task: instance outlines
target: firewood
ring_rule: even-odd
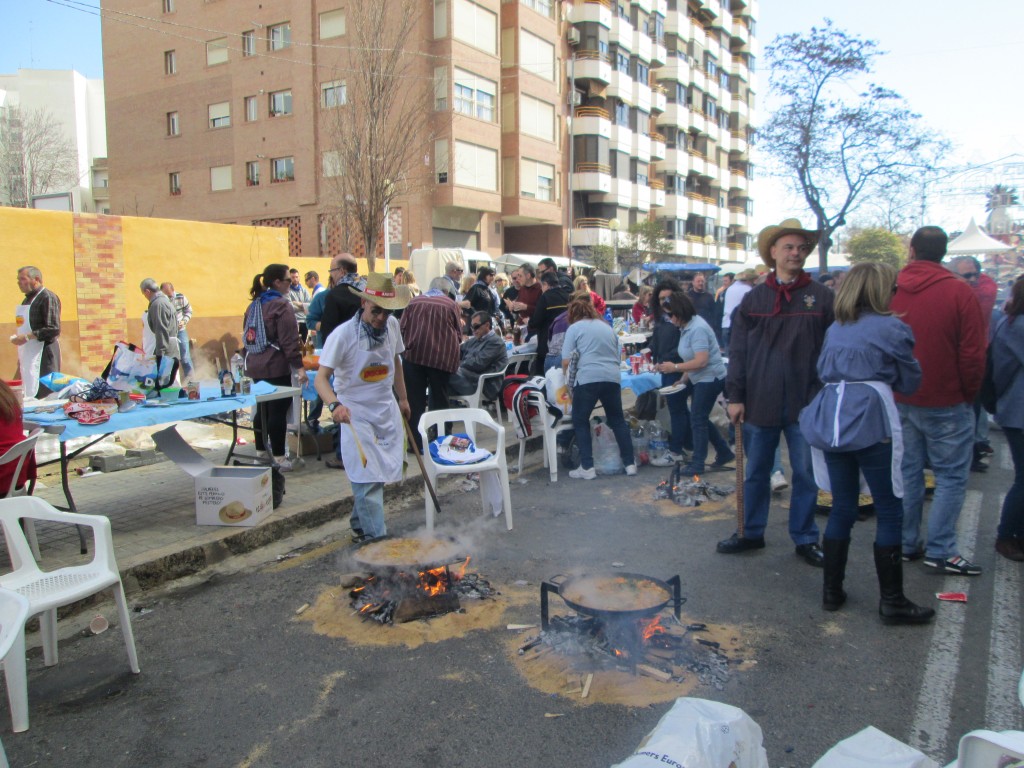
[[[582,691],[581,698],[587,698],[590,690],[593,679],[593,673],[588,674]]]
[[[459,609],[460,604],[458,595],[452,592],[447,592],[432,596],[418,596],[408,597],[402,600],[395,609],[393,618],[394,623],[405,623],[416,619],[445,614]]]
[[[344,589],[347,589],[359,586],[365,582],[370,575],[366,572],[350,572],[340,576],[339,581],[339,586]]]
[[[651,648],[646,651],[646,655],[648,660],[656,663],[660,660],[666,660],[670,661],[676,659],[676,651],[671,649]]]
[[[507,630],[514,631],[520,631],[530,629],[534,629],[538,626],[535,624],[507,624]]]
[[[643,675],[651,677],[662,682],[666,682],[670,681],[672,677],[671,673],[650,666],[645,664],[637,664],[636,668],[637,672]]]
[[[552,650],[552,646],[544,646],[536,649],[533,653],[529,653],[524,656],[524,661],[531,661],[536,659],[546,654]]]

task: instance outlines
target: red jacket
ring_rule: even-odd
[[[915,339],[914,356],[921,365],[923,377],[920,388],[912,395],[895,394],[895,401],[918,407],[944,407],[973,402],[983,379],[987,343],[980,305],[970,285],[939,263],[915,259],[900,272],[897,281],[898,289],[891,303],[891,309],[912,328]]]
[[[23,441],[25,437],[19,412],[18,417],[13,421],[0,421],[0,456],[17,443]],[[15,487],[21,487],[28,481],[37,478],[34,453],[29,455],[23,466]],[[11,490],[11,482],[14,472],[14,464],[10,463],[0,467],[0,498]]]

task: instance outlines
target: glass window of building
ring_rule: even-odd
[[[246,122],[252,122],[258,120],[258,100],[256,96],[249,96],[244,98],[245,117]]]
[[[246,164],[246,186],[252,187],[260,185],[260,166],[259,161],[248,161]]]
[[[180,135],[179,113],[176,111],[172,112],[168,112],[166,116],[167,120],[166,126],[167,132],[167,136],[176,136]]]
[[[294,157],[287,157],[273,158],[271,161],[271,183],[277,183],[294,181]]]
[[[174,50],[164,51],[164,70],[166,75],[171,75],[176,74],[177,70],[176,61],[176,53]]]
[[[291,46],[291,31],[290,22],[284,22],[275,25],[269,26],[267,30],[268,50],[275,51],[282,50]]]
[[[210,167],[210,179],[211,191],[224,191],[232,189],[232,169],[230,165],[224,166]]]
[[[207,65],[212,66],[227,63],[229,59],[227,37],[212,40],[206,43],[206,51]]]
[[[242,32],[242,57],[248,57],[256,55],[256,36],[254,30],[248,30]]]
[[[523,93],[520,100],[520,131],[525,134],[549,141],[555,141],[554,124],[555,108],[552,104]]]
[[[456,112],[469,115],[492,123],[495,119],[496,83],[464,70],[457,68],[454,71],[453,100],[453,107]]]
[[[520,68],[549,81],[554,81],[555,65],[555,49],[551,43],[523,29],[520,35],[520,51],[519,62]]]
[[[477,188],[492,191],[497,191],[497,172],[498,154],[496,150],[466,142],[456,140],[454,144],[455,154],[455,183],[461,186]]]
[[[180,172],[172,172],[168,174],[169,190],[170,195],[177,196],[181,194],[180,176]]]
[[[271,117],[284,116],[292,114],[292,94],[290,89],[269,93],[269,112]]]
[[[345,81],[336,80],[321,84],[321,106],[324,108],[331,108],[344,105],[347,101],[347,90]]]
[[[346,32],[346,19],[344,9],[338,9],[325,12],[319,14],[319,35],[320,39],[328,39],[343,36]]]
[[[209,125],[210,129],[229,127],[231,123],[230,114],[230,102],[221,102],[209,105],[208,109]]]
[[[488,53],[497,54],[497,15],[489,10],[469,0],[453,0],[453,37]]]

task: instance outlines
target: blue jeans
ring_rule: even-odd
[[[771,500],[770,477],[775,453],[782,435],[786,437],[792,473],[792,488],[789,513],[789,532],[794,544],[799,545],[818,542],[819,531],[814,518],[817,490],[812,473],[809,447],[802,435],[797,421],[784,426],[761,427],[745,422],[743,426],[743,437],[746,460],[744,491],[745,538],[762,538],[766,527]]]
[[[710,424],[709,416],[718,396],[724,389],[724,378],[690,385],[692,396],[690,416],[692,433],[693,451],[690,464],[698,472],[703,472],[708,450],[708,439],[716,450],[716,459],[723,459],[733,455],[728,445],[715,426]]]
[[[186,381],[191,378],[194,369],[190,354],[190,341],[187,329],[180,329],[177,334],[180,352],[180,366],[183,379]]]
[[[957,555],[956,526],[964,500],[973,451],[974,423],[972,407],[968,404],[937,408],[920,407],[898,404],[903,431],[904,451],[902,466],[904,493],[903,553],[912,553],[920,549],[922,543],[920,532],[925,491],[923,471],[927,459],[935,476],[936,486],[928,518],[926,556],[933,558],[950,558]]]
[[[669,450],[674,453],[679,454],[686,450],[693,450],[690,416],[687,404],[689,389],[684,389],[674,394],[665,396],[665,400],[670,416],[670,427]],[[676,383],[681,377],[682,373],[661,374],[661,386],[665,387]]]
[[[827,539],[848,540],[858,514],[858,499],[860,491],[860,473],[864,475],[871,493],[877,519],[875,543],[883,547],[894,547],[900,545],[902,534],[903,512],[902,500],[894,495],[892,485],[892,443],[888,440],[857,451],[824,452],[832,493],[832,506],[825,533]]]
[[[1010,449],[1015,471],[1014,481],[1005,497],[997,533],[998,539],[1011,538],[1024,539],[1024,430],[1018,428],[1004,427],[1003,431]]]
[[[371,483],[351,482],[354,500],[350,521],[353,530],[361,530],[365,534],[372,537],[379,537],[387,534],[384,518],[383,495],[384,483]]]
[[[596,382],[585,384],[578,384],[573,388],[572,421],[580,456],[580,468],[589,469],[593,467],[593,453],[590,426],[590,417],[598,401],[603,405],[608,426],[613,430],[624,466],[628,466],[635,463],[630,432],[623,415],[620,384],[616,382]]]

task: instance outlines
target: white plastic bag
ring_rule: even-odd
[[[881,766],[885,768],[938,768],[938,764],[919,751],[901,742],[872,726],[869,726],[856,734],[838,743],[833,747],[815,763],[813,768],[867,768]]]
[[[760,728],[743,710],[721,703],[695,698],[681,697],[662,718],[633,755],[613,768],[665,768],[666,764],[690,768],[768,768],[767,755],[762,746],[762,733]]]
[[[597,422],[592,424],[592,446],[594,466],[598,474],[605,475],[621,474],[624,470],[624,466],[615,436],[610,427],[605,422]]]
[[[566,381],[565,373],[562,368],[556,367],[548,370],[545,374],[545,396],[548,402],[554,405],[562,411],[563,415],[568,416],[571,412],[572,403],[570,391]]]

